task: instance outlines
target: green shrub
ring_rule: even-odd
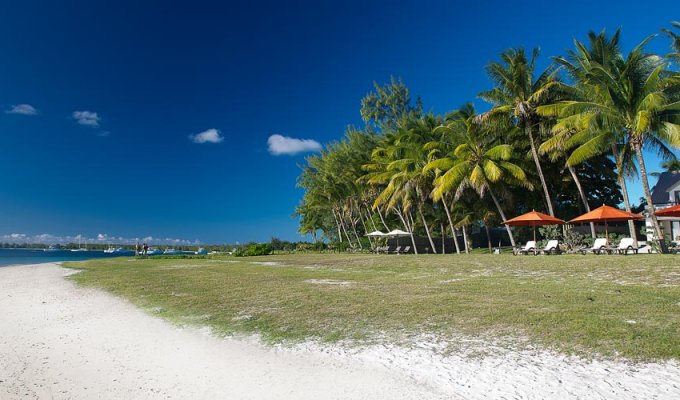
[[[272,250],[270,245],[267,243],[253,243],[255,244],[250,244],[246,247],[238,249],[233,255],[237,257],[259,256],[271,254]]]

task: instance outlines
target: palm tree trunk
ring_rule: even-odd
[[[354,216],[354,210],[353,203],[354,203],[350,197],[348,206],[349,216],[349,220],[351,224],[352,230],[357,241],[357,243],[360,249],[364,249],[363,248],[361,241],[359,237],[356,229],[357,221]]]
[[[412,243],[414,247],[415,248],[416,248],[415,235],[414,237],[415,226],[415,222],[412,214],[410,210],[407,215],[407,220],[410,221],[410,226],[409,230],[411,235]]]
[[[529,122],[526,122],[526,126],[525,130],[528,136],[529,136],[532,154],[534,160],[544,193],[545,198],[548,208],[549,214],[554,217],[554,212],[552,202],[550,196],[549,191],[546,184],[545,179],[540,163],[537,151],[534,140],[531,126]]]
[[[344,212],[341,211],[339,218],[341,226],[343,230],[348,242],[350,246],[350,247],[354,247],[354,245],[352,242],[345,223],[344,220]]]
[[[388,232],[390,231],[389,227],[387,226],[383,216],[380,210],[380,207],[377,207],[376,209],[383,225]]]
[[[413,232],[408,223],[406,219],[401,212],[397,209],[395,211],[402,222],[406,230],[406,231],[410,232],[410,235],[411,239],[414,249],[414,253],[418,255],[418,252],[413,235]]]
[[[646,169],[642,152],[642,147],[640,143],[634,144],[640,170],[641,180],[642,181],[649,213],[652,220],[656,238],[659,242],[660,247],[663,254],[668,252],[662,231],[656,216],[654,213],[655,212],[648,181],[646,173]]]
[[[378,231],[377,227],[374,221],[373,216],[370,211],[370,209],[366,204],[365,207],[367,211],[367,218],[371,223],[373,227],[374,231]]]
[[[503,221],[507,220],[498,200],[492,190],[490,186],[487,186],[487,189],[495,204]],[[510,240],[512,246],[515,247],[515,242],[509,225],[505,225],[509,236]]]
[[[460,250],[457,238],[456,230],[454,226],[450,212],[446,203],[443,197],[442,198],[442,203],[446,213],[450,226],[452,233],[453,238],[454,240],[454,244],[456,249],[456,253],[460,255]]]
[[[623,197],[625,210],[628,212],[631,212],[631,208],[625,178],[622,172],[622,162],[620,162],[618,150],[616,144],[612,144],[611,148],[617,167],[617,177],[618,183],[621,189]],[[633,220],[628,221],[630,237],[633,239],[635,247],[637,244],[637,234]]]
[[[574,167],[567,165],[569,171],[572,177],[577,188],[583,204],[586,212],[590,212],[591,210],[588,203],[587,198],[577,175]],[[592,239],[596,237],[595,227],[593,222],[590,222],[591,234]]]
[[[335,209],[332,209],[332,213],[334,217],[337,227],[339,241],[342,242],[343,242],[341,227],[340,223],[336,214],[336,213]]]
[[[427,224],[427,222],[422,211],[422,206],[419,206],[418,209],[421,219],[424,225],[425,229],[429,242],[432,247],[433,254],[437,254],[436,248],[432,239],[429,228]]]
[[[361,209],[361,205],[357,202],[357,208],[359,215],[360,220],[364,229],[365,234],[369,233],[366,223],[365,223],[363,214]],[[370,244],[371,248],[373,248],[374,247],[373,242],[370,236],[366,236]]]
[[[445,227],[443,223],[440,223],[441,234],[442,244],[442,254],[446,254],[445,239]]]
[[[462,228],[464,241],[465,253],[468,254],[470,253],[469,248],[469,246],[467,234],[467,226],[463,224]]]
[[[493,252],[491,241],[491,238],[489,228],[487,224],[486,223],[484,224],[487,237],[488,246],[490,253],[494,253]]]

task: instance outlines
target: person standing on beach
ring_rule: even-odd
[[[148,250],[149,246],[147,245],[149,244],[145,243],[143,245],[143,253],[146,257]]]
[[[136,242],[135,249],[135,256],[139,256],[140,254],[140,250],[141,250],[139,242]]]

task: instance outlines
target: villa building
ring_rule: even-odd
[[[680,172],[663,172],[660,175],[656,184],[652,190],[652,200],[656,210],[660,210],[675,205],[680,204]],[[673,241],[680,241],[680,220],[676,218],[662,217],[658,217],[664,233],[668,237]],[[648,217],[647,222],[648,231],[652,225],[651,221]]]

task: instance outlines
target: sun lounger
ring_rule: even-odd
[[[559,254],[561,251],[559,247],[559,241],[557,240],[549,240],[545,247],[541,250],[542,253],[546,255],[553,254]]]
[[[397,246],[392,253],[396,254],[400,254],[401,252],[402,246]]]
[[[615,250],[620,254],[627,255],[629,251],[631,251],[635,254],[639,253],[638,252],[638,248],[634,246],[634,243],[632,238],[622,238],[618,246]]]
[[[514,248],[513,250],[513,254],[515,255],[522,254],[527,255],[531,252],[535,255],[537,254],[536,245],[536,241],[528,241],[523,248]]]
[[[403,254],[409,253],[411,248],[410,246],[405,246],[402,251]]]
[[[581,252],[584,255],[588,253],[598,254],[598,255],[603,253],[601,252],[610,253],[611,251],[612,250],[608,247],[606,238],[597,238],[591,248],[582,249]]]

